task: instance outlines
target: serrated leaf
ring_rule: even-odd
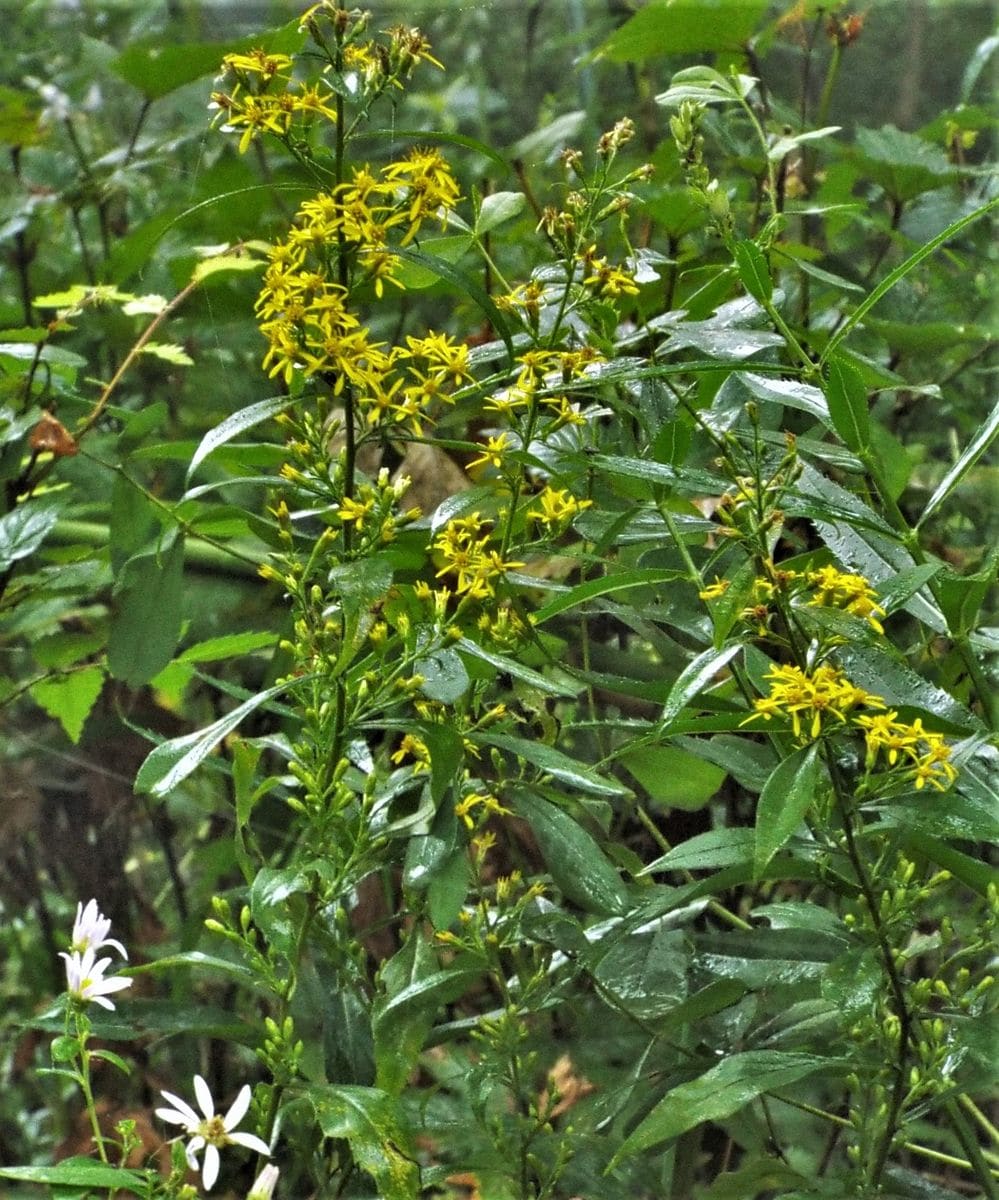
[[[420,1193],[420,1171],[408,1148],[408,1136],[401,1119],[399,1106],[389,1095],[379,1089],[349,1085],[316,1085],[306,1089],[320,1127],[325,1137],[347,1139],[355,1161],[375,1180],[380,1200],[417,1200]]]
[[[9,512],[0,517],[0,573],[4,572],[15,562],[29,556],[37,550],[58,520],[63,507],[62,499],[53,498],[45,500],[27,500],[16,506]]]
[[[537,795],[521,789],[514,800],[515,809],[531,826],[542,854],[556,884],[568,899],[586,911],[605,916],[623,914],[627,909],[627,892],[618,874],[597,842],[565,810]]]
[[[821,1070],[828,1071],[833,1061],[820,1056],[774,1051],[758,1050],[732,1055],[700,1077],[671,1090],[626,1139],[613,1158],[608,1170],[624,1159],[673,1138],[705,1122],[725,1120],[766,1092],[786,1086]]]
[[[833,426],[847,447],[856,452],[864,452],[870,449],[870,423],[867,392],[859,373],[850,363],[840,356],[835,356],[828,362],[826,396]]]
[[[742,649],[742,642],[737,642],[718,649],[711,648],[696,656],[678,676],[667,698],[660,719],[662,726],[666,727],[678,716],[685,706],[701,692],[710,682]]]
[[[137,774],[134,786],[136,793],[145,793],[161,798],[169,794],[209,756],[221,740],[234,730],[250,714],[300,681],[292,679],[258,693],[209,726],[194,733],[163,742],[147,756]]]
[[[813,803],[820,776],[821,765],[816,742],[795,751],[778,765],[769,778],[760,795],[757,809],[754,848],[754,870],[758,877],[776,853],[790,840]]]
[[[30,689],[30,694],[37,704],[52,717],[60,722],[71,742],[78,743],[86,720],[102,689],[104,680],[104,669],[99,665],[95,664],[67,674],[40,681]]]
[[[170,343],[147,342],[141,349],[141,354],[147,354],[174,365],[183,366],[194,366],[194,360],[179,344]]]
[[[202,461],[214,451],[241,433],[268,419],[272,418],[289,406],[290,400],[289,396],[276,396],[255,403],[229,416],[214,428],[205,434],[191,458],[186,477],[188,481]]]

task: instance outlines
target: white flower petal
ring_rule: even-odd
[[[217,1148],[212,1145],[207,1145],[205,1152],[203,1167],[203,1182],[206,1190],[211,1190],[218,1178],[220,1163],[220,1158]]]
[[[108,1010],[114,1011],[115,1007],[114,1003],[98,994],[93,994],[86,997],[90,1002],[98,1004]]]
[[[251,1087],[246,1083],[241,1089],[225,1116],[223,1122],[227,1133],[239,1125],[248,1110],[251,1099]]]
[[[253,1150],[265,1157],[270,1157],[270,1148],[262,1139],[255,1135],[237,1132],[229,1135],[229,1141],[231,1142]]]
[[[173,1106],[175,1111],[164,1109],[156,1109],[157,1114],[170,1123],[185,1124],[195,1128],[199,1125],[201,1119],[191,1106],[185,1101],[171,1092],[163,1090],[160,1094]]]
[[[185,1154],[186,1160],[190,1169],[196,1171],[200,1168],[197,1158],[197,1153],[205,1144],[204,1139],[200,1137],[195,1137],[185,1148]]]
[[[194,1075],[194,1088],[197,1100],[206,1119],[211,1119],[215,1114],[214,1100],[207,1083],[201,1075]]]

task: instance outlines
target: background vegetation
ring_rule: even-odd
[[[253,74],[213,81],[225,54],[297,55],[297,79],[317,78],[325,60],[288,5],[45,3],[6,6],[0,100],[0,828],[3,988],[0,1165],[13,1194],[198,1194],[154,1109],[201,1074],[222,1106],[254,1084],[247,1129],[273,1144],[278,1195],[516,1198],[995,1195],[999,1153],[990,1119],[997,698],[994,278],[995,15],[989,4],[874,3],[864,13],[816,4],[375,4],[368,29],[328,43],[404,45],[398,23],[426,34],[339,160],[333,122],[303,120],[300,142],[224,131],[210,94],[253,90]],[[451,223],[389,233],[393,280],[376,291],[361,238],[321,252],[374,343],[446,333],[449,403],[365,418],[366,375],[340,388],[341,359],[268,377],[256,305],[270,246],[287,238],[303,201],[364,165],[389,170],[416,147],[439,151],[462,193]],[[96,1010],[65,973],[75,910],[93,896],[129,953],[114,1011]],[[896,745],[872,743],[844,696],[794,711],[776,695],[774,669],[828,670],[894,714]],[[462,536],[485,536],[501,563],[463,594],[454,553]],[[255,1173],[247,1151],[224,1150],[219,1192],[245,1196]],[[579,352],[590,362],[547,358],[524,384],[525,354]],[[343,103],[364,108],[365,91],[340,83]],[[520,386],[532,407],[502,408]]]

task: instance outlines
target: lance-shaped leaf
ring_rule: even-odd
[[[663,725],[668,726],[679,714],[689,701],[699,694],[714,677],[742,649],[742,644],[738,642],[718,649],[708,649],[693,659],[681,673],[674,684],[666,700],[661,719]]]
[[[194,733],[166,741],[157,746],[147,757],[140,768],[135,781],[134,790],[138,793],[148,793],[155,797],[164,797],[175,788],[203,762],[223,738],[235,729],[250,714],[301,680],[289,680],[255,695],[209,726]]]
[[[273,397],[257,402],[230,415],[219,424],[205,434],[191,458],[187,473],[188,481],[201,462],[217,449],[244,431],[262,422],[275,416],[289,406],[290,399],[287,395]]]
[[[780,763],[767,780],[759,799],[757,811],[754,852],[754,872],[758,878],[775,854],[790,840],[814,800],[820,776],[821,765],[818,753],[818,743],[813,743],[796,751]]]
[[[852,365],[840,356],[835,356],[828,364],[826,395],[830,415],[834,428],[848,448],[856,452],[868,450],[870,445],[870,424],[866,389],[859,373]]]
[[[820,1070],[829,1070],[832,1060],[814,1055],[761,1050],[732,1055],[700,1077],[672,1089],[626,1139],[612,1160],[611,1168],[625,1158],[675,1137],[704,1122],[724,1120],[764,1093],[785,1086]]]
[[[773,284],[766,258],[756,243],[749,239],[744,239],[735,246],[735,258],[741,281],[749,294],[760,303],[766,303],[770,301],[773,291]]]
[[[925,506],[916,527],[918,529],[952,493],[999,433],[999,402],[997,402],[986,420],[960,456],[941,481]]]

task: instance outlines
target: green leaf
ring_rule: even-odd
[[[863,172],[883,188],[896,201],[903,202],[914,198],[923,192],[942,187],[959,174],[942,149],[916,134],[901,131],[892,125],[887,125],[878,130],[862,128],[857,129],[854,153]]]
[[[734,827],[709,830],[685,841],[642,869],[641,874],[646,875],[659,871],[674,870],[702,870],[723,868],[750,862],[753,856],[754,842],[754,832],[748,828]]]
[[[873,290],[829,340],[820,358],[820,366],[830,359],[839,345],[881,299],[925,259],[935,252],[942,245],[999,206],[998,196],[952,223],[940,233],[921,246],[901,264],[886,276]]]
[[[770,301],[773,293],[773,284],[766,258],[757,244],[748,238],[738,242],[734,249],[735,258],[741,280],[748,294],[764,305]]]
[[[655,97],[657,103],[667,107],[678,106],[686,100],[704,104],[725,103],[737,103],[748,96],[758,81],[754,78],[740,74],[729,77],[709,66],[695,66],[677,72],[673,75],[669,89]]]
[[[383,982],[391,981],[386,994],[375,1001],[372,1016],[377,1085],[394,1096],[400,1093],[417,1062],[440,1007],[459,998],[482,976],[481,963],[471,967],[454,966],[441,969],[435,956],[418,935],[414,935],[397,955],[382,967]],[[402,971],[393,972],[392,967],[402,967]],[[412,947],[415,940],[419,948],[414,952]]]
[[[437,276],[450,282],[475,302],[487,318],[494,330],[503,341],[512,364],[514,357],[514,349],[512,335],[507,320],[478,282],[470,275],[461,271],[438,256],[431,255],[408,247],[394,247],[392,252],[400,257],[424,267]]]
[[[786,134],[777,139],[768,149],[767,156],[770,161],[776,162],[785,157],[794,150],[801,145],[828,137],[840,131],[842,126],[829,126],[796,134]]]
[[[856,452],[868,451],[870,447],[870,422],[866,389],[858,371],[840,355],[829,360],[826,375],[826,397],[833,426],[847,447]]]
[[[522,788],[515,798],[515,809],[531,826],[547,866],[556,884],[567,898],[585,910],[600,915],[620,915],[627,911],[627,892],[618,874],[597,842],[563,809]]]
[[[657,804],[687,811],[695,811],[704,807],[717,792],[726,776],[725,770],[699,759],[681,749],[671,746],[641,746],[621,754],[620,760]]]
[[[512,659],[487,650],[469,638],[463,638],[455,644],[461,652],[488,664],[500,671],[524,682],[546,694],[558,696],[575,696],[581,688],[557,682]]]
[[[138,1194],[143,1194],[154,1176],[154,1172],[136,1171],[104,1164],[83,1156],[74,1156],[54,1165],[0,1167],[0,1177],[23,1182],[86,1188],[128,1189]]]
[[[819,1071],[828,1071],[835,1061],[820,1056],[775,1051],[759,1050],[732,1055],[700,1077],[671,1090],[626,1139],[612,1159],[609,1170],[626,1158],[673,1138],[705,1122],[720,1121],[731,1116],[763,1094],[788,1085]]]
[[[111,64],[116,73],[143,93],[147,100],[156,100],[185,85],[210,74],[217,74],[221,68],[222,58],[227,54],[250,50],[259,46],[269,50],[290,52],[302,44],[305,35],[297,33],[298,19],[281,28],[264,35],[256,34],[242,39],[209,43],[168,44],[160,37],[142,43],[132,42]]]
[[[417,659],[414,665],[414,673],[420,675],[424,681],[420,688],[421,692],[430,699],[446,704],[453,704],[467,692],[470,684],[469,676],[459,653],[453,647],[443,647]]]
[[[500,191],[488,195],[483,199],[475,228],[476,234],[481,237],[496,227],[518,215],[526,206],[526,197],[522,192]]]
[[[658,0],[639,11],[615,31],[598,48],[593,57],[605,57],[616,62],[641,62],[664,55],[698,54],[706,52],[739,50],[756,29],[766,7],[766,0],[682,0],[674,4]]]
[[[954,464],[947,472],[924,507],[916,526],[917,530],[953,492],[999,433],[999,402],[997,402],[970,442]]]
[[[186,351],[179,344],[171,343],[147,342],[142,348],[140,353],[147,354],[174,365],[183,366],[194,366],[194,361]]]
[[[134,789],[139,794],[145,793],[161,798],[169,794],[209,756],[220,741],[236,728],[248,715],[297,684],[302,679],[289,679],[252,697],[209,726],[193,733],[161,743],[145,759],[136,777]]]
[[[471,732],[468,736],[475,743],[495,747],[535,765],[543,773],[590,794],[612,797],[620,797],[630,795],[629,789],[616,781],[607,778],[565,754],[541,742],[509,735],[484,732]]]
[[[243,633],[224,635],[202,641],[189,647],[176,657],[176,662],[195,663],[214,662],[249,655],[258,650],[270,648],[276,644],[279,639],[278,633],[248,631]]]
[[[201,462],[214,451],[244,431],[274,416],[288,408],[290,401],[289,396],[276,396],[255,403],[229,416],[218,425],[204,435],[191,459],[186,478],[188,482]]]
[[[169,663],[181,634],[183,595],[184,541],[182,535],[172,531],[166,537],[170,544],[134,555],[124,566],[117,583],[107,651],[108,664],[111,675],[132,687],[138,687],[150,680]]]
[[[104,680],[104,669],[99,665],[95,664],[67,674],[40,681],[29,690],[34,701],[51,716],[60,722],[68,737],[74,744],[78,743],[86,720],[102,689]]]
[[[19,504],[9,512],[0,517],[0,573],[5,572],[16,562],[34,553],[42,543],[57,521],[63,506],[61,499],[36,500],[30,499]]]
[[[668,727],[694,697],[700,694],[714,678],[742,649],[742,642],[736,642],[718,649],[711,648],[696,656],[678,676],[666,700],[660,720],[663,727]]]
[[[420,1192],[420,1170],[411,1155],[400,1107],[389,1095],[379,1089],[348,1085],[316,1085],[306,1089],[322,1132],[326,1137],[347,1139],[355,1161],[375,1180],[380,1200],[418,1200]]]
[[[821,763],[816,742],[795,751],[778,765],[769,778],[760,795],[756,815],[754,854],[754,869],[758,877],[776,853],[788,842],[800,825],[806,813],[814,802],[821,772]]]
[[[686,578],[685,573],[675,570],[648,568],[615,572],[590,580],[571,588],[555,597],[531,616],[531,623],[536,626],[543,624],[555,616],[579,605],[592,598],[640,586],[652,586],[663,583],[668,583]]]

